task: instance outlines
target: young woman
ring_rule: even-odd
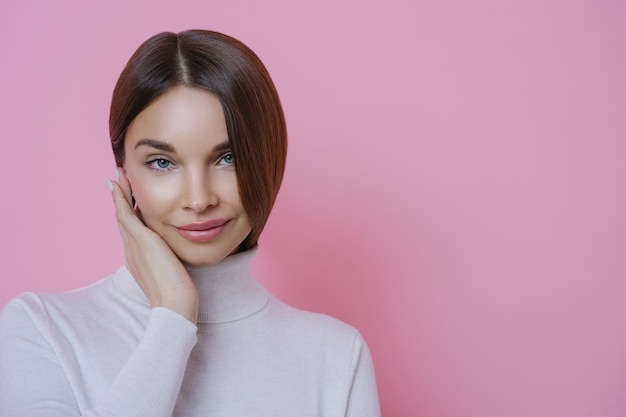
[[[380,415],[372,362],[366,344],[355,329],[327,316],[300,311],[277,300],[256,282],[248,268],[281,184],[286,158],[286,130],[281,104],[269,75],[258,57],[241,42],[219,33],[195,30],[178,33],[160,33],[142,44],[125,67],[114,90],[110,118],[110,136],[119,174],[117,181],[110,183],[127,264],[108,277],[87,287],[63,294],[23,294],[7,304],[0,317],[0,416],[185,416],[346,416],[363,417]]]

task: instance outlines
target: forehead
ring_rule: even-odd
[[[133,150],[137,142],[143,139],[152,139],[172,144],[177,150],[195,152],[200,152],[228,140],[228,134],[223,109],[217,96],[205,90],[180,86],[173,88],[155,100],[132,121],[127,131],[125,142],[126,151]]]

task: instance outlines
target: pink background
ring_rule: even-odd
[[[124,261],[105,178],[114,175],[107,128],[110,94],[120,70],[139,43],[156,32],[200,27],[222,31],[243,40],[259,54],[274,77],[284,103],[291,135],[287,176],[255,265],[259,278],[278,295],[296,306],[334,315],[358,327],[369,342],[375,361],[384,416],[525,417],[626,416],[626,139],[626,4],[620,1],[339,1],[237,0],[233,1],[3,1],[0,6],[0,138],[4,155],[0,167],[3,184],[1,211],[0,306],[22,291],[62,291],[88,284],[108,274]]]

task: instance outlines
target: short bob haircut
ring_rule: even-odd
[[[177,34],[169,32],[160,33],[145,41],[132,56],[120,76],[113,92],[109,123],[110,138],[117,166],[124,166],[124,140],[127,129],[136,116],[156,99],[172,88],[179,85],[206,90],[216,95],[220,101],[224,112],[228,135],[235,161],[239,193],[245,210],[250,220],[252,230],[240,246],[241,251],[255,246],[271,211],[281,184],[285,167],[287,148],[287,133],[284,115],[278,94],[267,70],[255,53],[241,42],[231,37],[215,32],[203,30],[189,30]]]

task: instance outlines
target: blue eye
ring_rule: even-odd
[[[163,159],[159,159],[155,161],[157,166],[161,169],[166,169],[169,167],[170,163],[170,161]]]
[[[219,164],[228,165],[234,165],[234,155],[231,153],[233,152],[229,152],[225,154],[218,160]]]
[[[164,158],[158,158],[145,162],[147,166],[152,169],[156,171],[165,171],[172,168],[172,162]]]

